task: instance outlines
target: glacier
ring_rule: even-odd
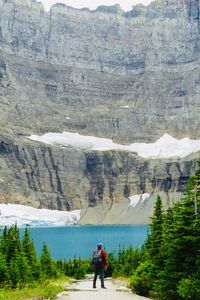
[[[76,210],[68,212],[69,211],[63,211],[44,209],[39,209],[28,206],[15,204],[0,204],[0,226],[10,226],[16,223],[20,227],[28,226],[35,227],[43,227],[54,226],[59,227],[63,226],[76,225],[80,218],[80,210]]]

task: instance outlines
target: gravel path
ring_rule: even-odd
[[[101,289],[100,286],[100,281],[97,282],[97,289],[93,289],[92,286],[92,278],[87,278],[87,279],[83,281],[79,281],[71,285],[71,286],[68,291],[61,294],[57,297],[57,300],[151,300],[151,299],[132,294],[129,289],[128,289],[122,285],[118,282],[115,283],[108,279],[105,282],[107,289]]]

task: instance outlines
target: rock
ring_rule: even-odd
[[[107,7],[99,7],[96,11],[80,10],[61,5],[54,5],[49,13],[45,12],[41,4],[30,0],[12,0],[8,2],[0,1],[0,21],[1,49],[0,56],[1,64],[0,79],[2,83],[1,94],[3,121],[8,123],[10,127],[14,125],[21,128],[28,128],[33,132],[44,132],[52,130],[69,130],[111,138],[126,143],[137,141],[154,141],[166,132],[177,137],[189,136],[198,139],[199,115],[198,106],[199,84],[199,26],[198,1],[192,1],[188,4],[184,1],[163,1],[159,4],[153,3],[147,7],[137,6],[129,13],[122,13],[119,6]],[[130,109],[124,111],[121,107],[128,104]],[[65,116],[71,117],[68,121]]]
[[[161,194],[164,200],[164,206],[169,207],[173,201],[177,200],[184,191],[186,182],[189,176],[195,168],[195,159],[191,157],[187,159],[153,160],[146,160],[139,157],[134,153],[130,153],[118,151],[110,151],[104,152],[94,151],[84,152],[69,148],[63,148],[30,141],[23,138],[17,139],[14,143],[12,140],[3,138],[5,139],[0,141],[0,155],[1,169],[0,188],[2,195],[0,201],[5,203],[9,202],[30,205],[36,207],[63,210],[69,210],[82,209],[81,220],[79,221],[83,224],[107,223],[105,224],[120,223],[118,224],[136,223],[148,223],[148,218],[153,206],[157,193]],[[133,195],[140,194],[141,190],[151,195],[146,201],[138,203],[136,207],[130,207],[128,198]]]
[[[120,287],[116,289],[116,291],[121,292],[126,292],[130,293],[131,291],[131,289],[121,286]]]
[[[184,190],[186,182],[195,167],[196,155],[177,160],[143,160],[135,155],[116,151],[103,153],[75,151],[69,148],[63,149],[27,141],[25,136],[53,131],[60,132],[65,131],[110,138],[119,143],[152,142],[158,139],[166,132],[178,138],[187,136],[194,139],[200,139],[199,95],[200,91],[199,37],[200,33],[199,0],[156,1],[147,6],[137,5],[128,13],[123,12],[118,4],[110,7],[102,6],[93,12],[87,9],[78,10],[59,4],[52,6],[50,12],[46,12],[41,3],[29,0],[0,0],[0,155],[1,166],[0,189],[0,201],[26,204],[38,207],[66,210],[82,208],[81,223],[102,223],[147,222],[156,196],[159,191],[163,195],[166,208],[174,200],[178,199]],[[133,209],[129,207],[128,197],[142,191],[151,194],[148,202]]]

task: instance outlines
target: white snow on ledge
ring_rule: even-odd
[[[80,210],[75,210],[70,212],[66,211],[61,211],[45,209],[38,209],[28,206],[13,204],[0,204],[0,226],[10,226],[16,223],[20,227],[28,225],[36,227],[49,226],[59,226],[76,225],[80,218]]]
[[[178,157],[181,158],[188,156],[190,154],[200,151],[200,140],[192,140],[188,138],[184,138],[179,140],[167,134],[165,134],[159,139],[154,143],[135,143],[128,145],[123,145],[114,143],[111,139],[100,138],[92,136],[83,136],[78,133],[64,132],[62,133],[47,133],[41,136],[36,135],[32,135],[28,138],[35,141],[42,142],[48,144],[55,145],[63,147],[72,147],[81,150],[97,150],[102,151],[115,150],[119,150],[132,152],[136,152],[140,157],[153,159]]]
[[[89,8],[91,10],[95,10],[100,6],[111,6],[116,5],[116,3],[120,4],[121,8],[125,11],[124,12],[130,11],[133,9],[133,5],[139,4],[148,5],[154,0],[134,0],[130,1],[118,0],[97,0],[93,1],[89,0],[43,0],[36,0],[36,2],[42,2],[46,11],[49,11],[52,5],[55,4],[61,4],[59,5],[65,4],[67,7],[81,9],[85,8]]]
[[[129,205],[130,206],[134,208],[139,202],[143,202],[149,198],[150,194],[146,193],[142,193],[144,194],[140,194],[134,195],[129,197],[130,202]]]

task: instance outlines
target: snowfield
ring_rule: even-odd
[[[76,225],[79,222],[81,210],[76,210],[68,212],[69,211],[63,211],[44,209],[37,209],[29,206],[14,204],[0,204],[0,226],[10,226],[17,223],[18,227],[23,227],[27,225],[34,227],[50,227],[48,226],[60,227],[72,225]],[[137,204],[142,203],[150,197],[150,194],[146,193],[134,195],[129,197],[130,202],[128,207],[136,208]]]
[[[187,156],[193,153],[200,151],[200,140],[192,140],[188,138],[184,138],[179,140],[167,134],[165,134],[159,139],[154,143],[135,143],[128,145],[123,145],[114,143],[111,139],[100,138],[92,136],[83,136],[78,133],[64,132],[62,133],[47,133],[41,136],[36,135],[32,135],[28,138],[32,140],[62,147],[72,147],[76,149],[85,151],[90,150],[103,151],[114,150],[118,150],[132,152],[136,152],[140,157],[148,159],[155,159],[178,158],[182,158]]]
[[[70,211],[72,212],[65,211],[61,211],[45,209],[38,209],[28,206],[13,204],[0,204],[0,226],[8,226],[12,225],[16,223],[20,227],[28,225],[40,227],[45,226],[59,226],[76,225],[80,218],[80,210]]]

